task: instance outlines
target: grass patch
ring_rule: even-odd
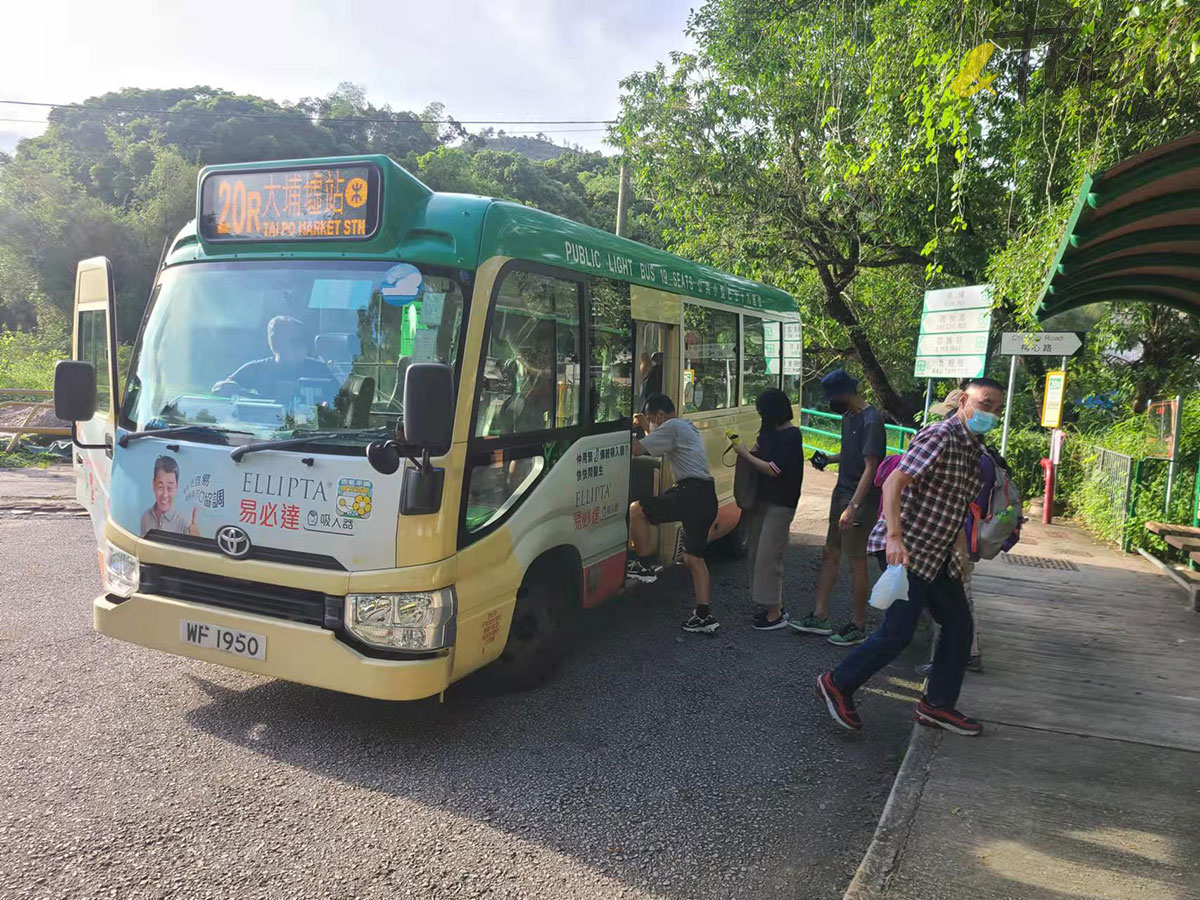
[[[0,449],[0,469],[24,468],[28,467],[37,468],[50,468],[62,465],[69,465],[69,461],[48,454],[27,452],[19,449],[11,454]]]

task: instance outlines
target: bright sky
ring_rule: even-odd
[[[461,120],[498,119],[518,120],[611,119],[618,110],[619,79],[691,46],[683,31],[692,0],[357,0],[183,3],[172,0],[69,0],[59,3],[22,0],[6,13],[6,29],[0,40],[0,99],[68,103],[125,87],[177,87],[203,85],[284,100],[328,94],[344,80],[364,85],[371,103],[418,111],[431,101],[442,101],[448,113]],[[599,125],[533,125],[497,126],[511,132],[542,130],[555,139],[602,150],[603,131]],[[0,150],[11,150],[18,139],[43,130],[36,122],[0,121]],[[0,119],[44,120],[45,109],[0,104]]]

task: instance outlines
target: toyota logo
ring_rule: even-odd
[[[226,555],[238,559],[245,558],[251,550],[251,543],[249,537],[245,531],[237,526],[228,525],[220,528],[216,534],[216,542],[219,550]]]

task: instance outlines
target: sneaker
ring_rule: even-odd
[[[828,618],[818,618],[812,612],[798,621],[792,620],[788,622],[789,626],[796,631],[821,635],[828,636],[833,633],[832,624]]]
[[[863,643],[867,639],[868,635],[857,627],[854,623],[847,623],[838,633],[833,635],[828,638],[828,642],[836,646],[847,647]]]
[[[914,671],[919,677],[927,678],[930,674],[932,670],[932,662],[918,665],[914,667]]]
[[[767,610],[761,610],[754,616],[752,627],[756,630],[765,631],[776,630],[784,628],[789,624],[789,617],[785,610],[774,620],[767,619]]]
[[[817,678],[817,694],[822,698],[831,717],[840,725],[847,730],[856,731],[862,729],[862,723],[857,711],[852,697],[845,694],[834,684],[830,672],[826,672]]]
[[[626,571],[627,579],[647,583],[652,583],[657,580],[661,569],[657,567],[645,563],[635,557],[630,557],[628,562]]]
[[[720,626],[718,621],[711,614],[702,618],[694,613],[682,626],[683,630],[690,633],[696,633],[711,634],[717,631]]]
[[[967,670],[976,673],[983,673],[983,667],[981,654],[976,654],[969,657],[966,666]]]
[[[967,736],[977,736],[983,731],[982,724],[953,709],[946,709],[932,706],[923,697],[916,711],[916,720],[922,724],[931,727],[939,727],[956,734]]]

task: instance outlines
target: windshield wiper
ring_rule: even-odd
[[[192,433],[206,434],[221,437],[228,444],[228,434],[250,434],[251,432],[233,430],[198,424],[187,424],[122,434],[118,441],[118,446],[125,447],[131,442],[143,438],[168,436]]]
[[[301,434],[293,432],[294,437],[244,444],[233,449],[229,455],[236,463],[249,453],[270,450],[285,449],[303,446],[321,441],[334,439],[357,440],[386,438],[393,432],[385,427],[378,429],[367,429],[330,432],[312,432]]]

